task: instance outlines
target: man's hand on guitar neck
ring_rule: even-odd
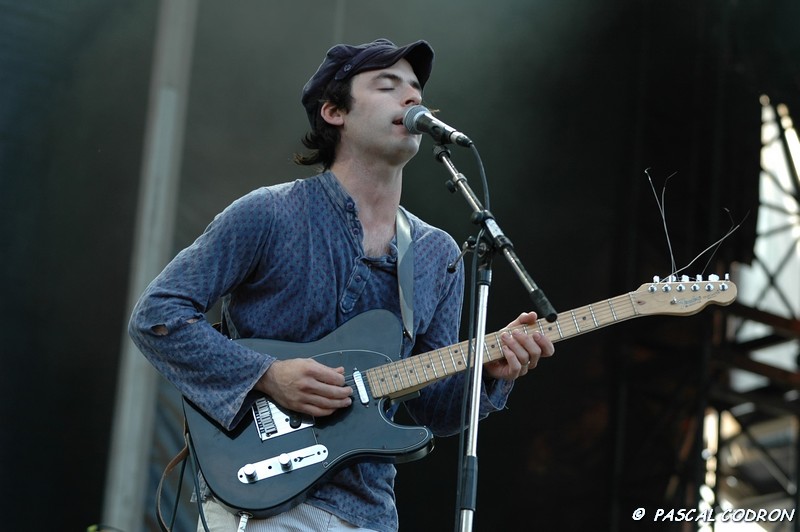
[[[484,367],[484,371],[490,376],[499,380],[514,380],[519,377],[526,375],[528,371],[536,367],[540,358],[553,356],[555,349],[551,340],[537,331],[527,335],[520,329],[511,333],[506,332],[501,336],[504,358],[487,363]],[[511,329],[523,326],[531,326],[538,320],[535,312],[521,313],[518,318],[511,322],[506,328]]]
[[[352,387],[345,386],[344,367],[331,368],[314,360],[305,358],[283,360],[276,360],[257,382],[255,389],[268,395],[276,402],[282,406],[300,413],[316,416],[326,416],[341,408],[349,406],[352,402],[350,397],[353,392]]]

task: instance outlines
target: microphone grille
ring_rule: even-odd
[[[416,124],[419,117],[430,112],[425,106],[419,105],[414,105],[407,110],[403,119],[403,124],[410,133],[415,134],[421,134],[422,132],[417,129]]]

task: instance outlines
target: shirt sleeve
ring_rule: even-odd
[[[215,218],[202,235],[192,244],[178,254],[150,284],[135,305],[129,324],[129,333],[134,343],[151,363],[186,397],[226,428],[231,429],[241,417],[247,395],[275,359],[268,355],[256,352],[229,340],[206,321],[205,314],[218,300],[246,278],[263,255],[270,227],[269,205],[266,189],[260,189],[236,201]]]

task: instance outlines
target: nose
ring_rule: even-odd
[[[409,106],[417,105],[421,104],[422,98],[421,90],[417,87],[409,85],[406,90],[404,105]]]

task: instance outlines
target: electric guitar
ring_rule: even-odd
[[[427,427],[395,424],[385,413],[391,400],[400,400],[435,381],[467,369],[468,343],[464,342],[400,360],[402,332],[399,322],[390,311],[374,310],[355,317],[322,339],[307,344],[258,339],[241,339],[236,342],[280,359],[310,357],[331,367],[344,366],[347,383],[354,388],[353,404],[329,416],[314,418],[283,409],[263,394],[252,403],[251,413],[232,430],[225,430],[186,398],[184,404],[190,448],[214,497],[234,513],[245,512],[258,519],[277,514],[303,501],[313,487],[341,468],[356,461],[404,462],[421,458],[433,448],[433,434]],[[635,291],[562,313],[555,322],[538,321],[532,326],[518,327],[529,334],[537,330],[555,342],[641,316],[656,315],[688,316],[697,313],[710,304],[727,305],[736,299],[737,288],[731,281],[710,275],[709,280],[681,278],[643,284]],[[503,358],[500,336],[506,329],[486,335],[483,363]]]

